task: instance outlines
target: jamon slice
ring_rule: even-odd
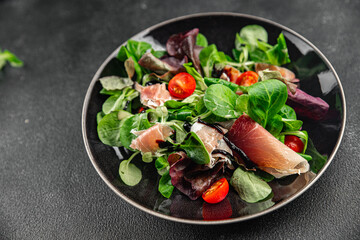
[[[224,73],[227,78],[221,77],[222,79],[232,81],[230,82],[235,83],[238,78],[240,77],[241,73],[240,71],[235,68],[231,66],[226,65],[223,70],[223,75]]]
[[[159,148],[158,142],[161,141],[165,141],[172,133],[173,135],[173,129],[169,126],[158,123],[148,129],[142,131],[134,132],[132,133],[139,136],[136,139],[132,140],[130,147],[134,149],[140,150],[142,152],[151,152],[153,155]]]
[[[229,140],[233,142],[238,147],[243,150],[253,163],[255,164],[261,169],[269,173],[278,178],[294,174],[306,173],[309,169],[309,165],[307,161],[274,137],[266,130],[247,115],[243,113],[235,122],[227,134]]]
[[[295,74],[291,71],[285,68],[272,65],[263,63],[256,63],[255,65],[255,69],[258,74],[259,72],[259,74],[261,78],[259,71],[269,70],[272,71],[276,71],[280,73],[281,74],[281,78],[275,77],[274,78],[279,80],[283,82],[287,85],[288,91],[294,94],[296,91],[297,87],[296,83],[300,81],[297,79],[295,79]]]
[[[289,81],[295,79],[295,74],[291,71],[283,67],[279,67],[274,65],[263,63],[256,63],[255,66],[255,70],[256,72],[263,71],[263,70],[268,69],[274,71],[279,71],[283,78],[284,78]]]
[[[191,131],[196,133],[198,137],[202,140],[207,151],[211,156],[210,162],[206,165],[210,168],[214,167],[218,162],[226,162],[231,165],[231,160],[226,156],[222,154],[217,153],[213,153],[215,149],[216,150],[221,150],[226,152],[232,155],[232,150],[231,150],[223,139],[223,134],[219,133],[217,130],[202,123],[198,122],[195,122],[191,128]],[[228,131],[224,128],[220,129],[225,133]]]
[[[140,100],[142,104],[150,108],[156,108],[156,107],[164,105],[165,102],[172,99],[170,94],[168,90],[166,89],[166,85],[165,83],[161,84],[156,84],[144,87],[136,83],[135,85],[135,89],[140,92]]]

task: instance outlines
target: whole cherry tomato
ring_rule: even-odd
[[[168,89],[170,93],[171,96],[178,98],[183,99],[191,95],[194,91],[196,87],[196,83],[194,78],[189,74],[184,72],[175,75],[169,82]]]
[[[242,73],[236,81],[235,83],[241,86],[249,86],[257,82],[258,82],[259,75],[255,72],[251,71],[247,71],[243,73]]]
[[[304,148],[304,144],[299,137],[292,135],[287,135],[285,136],[285,140],[284,142],[286,146],[287,146],[294,151],[298,153],[300,153],[302,152]]]
[[[217,203],[223,200],[227,195],[229,191],[229,185],[227,180],[225,179],[227,178],[222,178],[216,182],[209,188],[203,193],[202,198],[208,203]]]

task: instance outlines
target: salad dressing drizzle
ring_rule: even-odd
[[[230,148],[231,149],[239,155],[244,162],[246,166],[247,169],[251,169],[256,167],[256,163],[255,165],[244,152],[228,139],[226,135],[225,134],[223,138],[224,140]]]
[[[211,124],[204,121],[199,118],[198,121],[198,122],[210,127],[216,130],[221,134],[224,135],[224,133],[222,129],[221,130],[221,125],[216,123],[215,124]]]

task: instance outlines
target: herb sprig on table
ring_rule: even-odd
[[[1,70],[5,67],[6,63],[8,63],[13,67],[22,67],[23,65],[23,61],[22,61],[15,55],[9,51],[5,49],[3,52],[0,48],[0,70]]]

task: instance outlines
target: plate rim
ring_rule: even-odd
[[[325,63],[327,65],[334,75],[338,84],[341,95],[341,100],[343,109],[342,120],[342,124],[336,144],[329,157],[327,162],[321,170],[317,173],[315,178],[305,187],[290,197],[263,211],[253,214],[229,219],[210,221],[185,219],[171,216],[160,213],[143,206],[128,197],[120,191],[109,181],[104,173],[100,168],[91,152],[86,130],[86,117],[92,91],[101,73],[110,60],[116,56],[121,46],[125,45],[126,42],[123,43],[112,52],[105,60],[97,70],[92,79],[88,87],[84,100],[82,111],[82,117],[81,121],[83,141],[89,158],[95,169],[105,183],[119,196],[128,203],[137,208],[156,217],[176,222],[201,225],[212,225],[227,224],[249,220],[265,215],[278,209],[286,205],[294,200],[301,195],[317,181],[325,171],[333,160],[337,151],[341,144],[345,129],[346,121],[346,103],[345,94],[340,80],[333,66],[321,51],[317,47],[304,37],[293,30],[274,21],[261,17],[242,13],[228,12],[206,12],[200,13],[186,15],[166,20],[151,26],[130,37],[129,39],[137,38],[138,36],[145,35],[155,29],[168,24],[182,20],[199,17],[214,16],[228,16],[241,17],[268,23],[289,32],[299,38],[310,46]]]

